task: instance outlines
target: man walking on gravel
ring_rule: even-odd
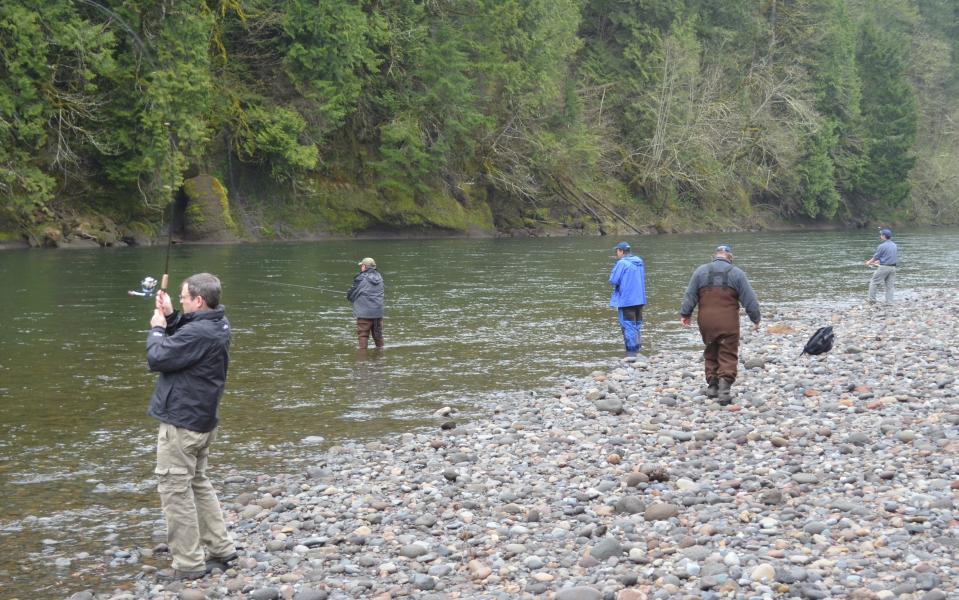
[[[754,329],[758,331],[761,318],[758,301],[745,273],[731,264],[734,258],[728,245],[721,245],[716,248],[712,262],[702,265],[695,270],[685,292],[680,312],[682,327],[689,327],[692,313],[695,307],[699,306],[697,322],[704,343],[705,375],[707,386],[705,393],[707,397],[716,398],[721,405],[731,404],[731,387],[737,375],[740,328],[739,305],[743,306],[754,325]]]
[[[643,319],[642,312],[646,302],[645,269],[642,259],[632,254],[629,243],[621,242],[614,247],[617,259],[609,277],[609,282],[613,287],[610,306],[618,310],[618,318],[622,332],[627,356],[635,356],[642,347],[642,331]]]
[[[885,300],[887,304],[892,304],[894,299],[896,269],[898,261],[897,245],[891,240],[892,236],[891,230],[883,227],[879,232],[881,242],[878,246],[873,257],[865,261],[866,265],[878,267],[869,282],[868,299],[870,303],[876,302],[876,289],[879,284],[883,284],[885,288]]]
[[[367,256],[359,262],[360,273],[355,276],[351,287],[347,294],[347,298],[352,304],[358,338],[359,350],[367,350],[369,337],[373,337],[375,347],[379,349],[384,347],[383,327],[384,307],[384,281],[382,275],[378,272],[375,260]]]
[[[207,272],[188,277],[182,284],[179,297],[182,312],[174,311],[169,295],[163,289],[157,293],[147,341],[147,359],[150,371],[160,372],[147,414],[160,421],[155,472],[167,527],[167,541],[173,559],[172,568],[158,572],[158,578],[169,580],[199,579],[214,568],[226,569],[226,565],[237,558],[235,546],[227,531],[217,496],[206,473],[210,448],[216,437],[218,421],[218,406],[224,390],[229,360],[230,328],[220,301],[221,287],[219,279]]]

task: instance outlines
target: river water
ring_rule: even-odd
[[[391,437],[406,431],[437,427],[432,412],[446,405],[456,408],[460,420],[477,419],[496,405],[606,366],[623,352],[606,279],[614,261],[611,238],[545,238],[531,239],[340,241],[309,243],[174,247],[171,260],[171,288],[193,272],[210,271],[220,276],[233,333],[230,376],[221,409],[221,429],[211,462],[216,487],[229,475],[301,471],[313,455],[332,444]],[[121,564],[124,550],[153,547],[162,524],[152,475],[156,424],[144,414],[155,377],[145,368],[144,343],[153,301],[126,295],[145,275],[161,276],[164,247],[63,251],[10,251],[0,253],[0,301],[5,311],[0,334],[0,597],[58,598],[83,589],[113,590],[138,572],[140,564]],[[697,369],[698,334],[679,327],[677,311],[688,277],[718,243],[730,243],[759,297],[768,324],[800,312],[818,312],[827,324],[833,307],[863,302],[871,270],[863,265],[879,241],[874,231],[752,233],[627,237],[647,265],[649,304],[645,313],[644,352],[689,349],[692,369]],[[934,288],[955,292],[959,278],[959,229],[896,231],[901,263],[897,279],[901,310],[908,310],[912,290]],[[387,284],[386,351],[357,352],[352,317],[345,294],[363,256],[375,257]],[[112,567],[96,569],[110,549],[122,552]]]

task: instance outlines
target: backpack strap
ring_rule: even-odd
[[[720,287],[727,288],[731,287],[729,284],[729,273],[730,269],[721,270],[717,268],[715,264],[711,264],[707,278],[707,285],[703,287]]]

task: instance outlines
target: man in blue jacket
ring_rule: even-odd
[[[621,241],[614,248],[618,260],[611,271],[609,282],[613,287],[610,303],[611,307],[618,309],[618,318],[622,331],[627,356],[635,356],[642,346],[641,332],[643,321],[642,311],[646,301],[645,268],[641,258],[632,254],[630,244]]]
[[[172,568],[158,572],[159,579],[198,579],[214,568],[226,569],[226,565],[237,558],[236,549],[227,531],[217,496],[206,474],[210,448],[216,437],[218,421],[218,406],[224,390],[229,360],[230,328],[220,301],[221,287],[219,279],[207,272],[188,277],[182,284],[179,297],[182,312],[174,311],[169,295],[161,289],[157,294],[146,345],[150,371],[160,372],[147,414],[160,421],[155,472],[167,527],[167,542],[173,559]]]

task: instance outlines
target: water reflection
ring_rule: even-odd
[[[386,393],[391,387],[386,351],[377,349],[357,349],[355,360],[352,371],[351,394],[351,401],[348,406],[344,407],[344,418],[358,421],[367,419],[378,412],[386,412],[390,400],[386,397]]]

